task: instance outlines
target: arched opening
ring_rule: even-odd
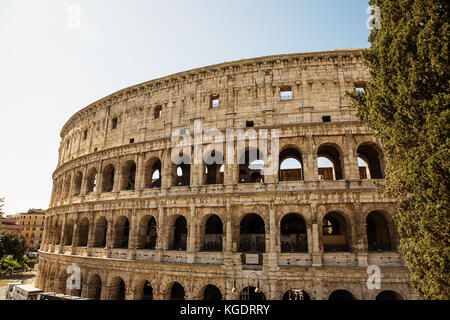
[[[281,221],[281,226],[280,230],[281,238],[281,252],[308,252],[307,230],[305,221],[301,215],[293,213],[284,216]]]
[[[96,300],[100,300],[101,298],[102,286],[102,282],[100,277],[98,274],[94,274],[91,278],[88,284],[88,289],[87,298],[93,299]]]
[[[376,251],[380,252],[385,251],[393,251],[390,238],[388,222],[383,214],[375,211],[369,214],[366,219],[366,229],[368,245],[368,251]]]
[[[161,161],[157,158],[152,158],[146,163],[145,170],[145,188],[161,188],[161,169],[162,165]]]
[[[64,198],[68,198],[70,194],[71,180],[71,175],[68,175],[66,178],[65,182],[64,193]]]
[[[359,170],[359,177],[362,181],[364,179],[368,179],[370,176],[369,168],[367,162],[363,159],[359,157],[357,157],[358,164]]]
[[[190,161],[190,157],[187,155],[183,154],[182,158],[182,163],[178,165],[174,165],[173,167],[174,173],[173,171],[174,180],[173,178],[174,184],[173,182],[174,186],[189,186],[190,184],[190,172],[191,168]]]
[[[61,218],[56,221],[56,226],[54,236],[54,244],[56,245],[60,245],[61,239],[61,235],[63,222]]]
[[[331,145],[324,145],[319,147],[317,154],[319,180],[339,180],[343,179],[343,175],[341,159],[341,155],[338,149]]]
[[[73,191],[73,195],[75,196],[79,196],[81,193],[81,188],[83,176],[83,173],[80,171],[78,171],[75,176]]]
[[[89,227],[89,221],[86,217],[82,219],[80,225],[78,229],[78,242],[77,246],[84,247],[86,247],[88,243]]]
[[[171,249],[174,250],[185,251],[187,247],[187,222],[184,216],[179,216],[176,220],[174,224],[173,231],[173,243]]]
[[[307,300],[311,300],[310,297],[306,291],[299,289],[293,289],[286,291],[285,294],[284,293],[282,300],[296,300],[300,301]]]
[[[265,294],[259,289],[258,288],[258,292],[254,292],[256,291],[256,288],[252,286],[248,287],[243,288],[240,294],[240,300],[244,300],[259,301],[266,300]]]
[[[143,288],[143,291],[142,300],[153,300],[153,289],[149,281],[145,281]]]
[[[122,169],[122,183],[121,190],[135,190],[136,167],[136,165],[134,161],[130,160],[125,163],[125,164]]]
[[[303,180],[303,174],[302,167],[303,169],[302,161],[302,157],[300,152],[295,148],[286,148],[280,153],[279,158],[279,166],[280,164],[279,173],[279,181],[296,181]]]
[[[96,191],[97,181],[98,176],[97,169],[95,168],[91,168],[87,177],[87,179],[86,192],[89,193]]]
[[[102,192],[109,192],[113,191],[115,175],[115,169],[113,165],[112,164],[108,164],[103,170],[102,183]]]
[[[139,228],[139,248],[142,249],[151,249],[151,250],[155,249],[157,240],[157,226],[155,218],[149,215],[145,215],[141,220]]]
[[[264,160],[263,162],[264,157],[262,153],[257,149],[249,149],[243,153],[240,157],[239,162],[239,183],[249,183],[264,182]]]
[[[63,244],[66,246],[71,246],[72,244],[73,236],[74,224],[74,220],[72,219],[68,219],[70,220],[66,221]]]
[[[346,222],[343,216],[339,213],[335,212],[331,212],[326,215],[323,219],[322,224],[322,239],[323,247],[325,252],[349,251],[348,240],[348,230]]]
[[[223,184],[224,180],[224,158],[222,153],[213,150],[208,156],[205,160],[206,165],[205,166],[205,184],[209,185],[218,184]]]
[[[255,214],[247,214],[242,220],[240,224],[240,232],[239,251],[244,252],[256,252],[260,253],[265,252],[265,224],[263,219],[259,215]]]
[[[220,291],[216,286],[212,285],[207,285],[204,291],[204,300],[212,300],[216,301],[218,300],[222,300],[222,295]]]
[[[402,296],[395,292],[396,291],[387,290],[385,291],[383,291],[378,294],[375,300],[403,300]]]
[[[107,231],[108,226],[107,219],[103,216],[99,218],[98,218],[95,223],[94,238],[94,242],[93,246],[95,247],[102,248],[106,247]]]
[[[356,300],[352,294],[348,291],[344,290],[336,290],[331,293],[328,300]]]
[[[205,233],[203,247],[203,251],[222,251],[222,247],[223,225],[221,219],[216,215],[212,215],[207,221],[205,227]]]
[[[114,229],[114,248],[120,248],[124,249],[128,248],[129,238],[129,230],[130,226],[128,218],[124,216],[122,216],[117,219],[113,231]]]
[[[358,147],[357,152],[358,157],[362,158],[368,166],[369,176],[366,177],[369,179],[384,179],[384,174],[382,166],[382,153],[378,150],[379,148],[373,143],[362,144],[362,145]],[[360,170],[361,173],[361,167]]]
[[[126,294],[126,288],[125,283],[122,278],[118,277],[115,277],[112,281],[112,285],[111,300],[125,300]]]
[[[176,282],[172,285],[170,293],[170,300],[185,300],[185,292],[183,287],[177,282]]]

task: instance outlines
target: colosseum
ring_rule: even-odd
[[[105,300],[183,300],[237,300],[418,299],[409,283],[410,275],[398,247],[399,240],[394,223],[395,203],[380,192],[376,185],[383,182],[385,167],[382,144],[356,116],[346,96],[347,91],[362,90],[370,75],[362,64],[359,48],[321,52],[279,55],[229,62],[178,73],[121,90],[89,105],[72,116],[62,129],[58,163],[53,175],[53,190],[46,218],[36,285],[43,290]],[[183,162],[173,162],[173,154],[181,139],[173,139],[174,131],[190,138],[199,122],[203,131],[224,135],[227,129],[241,129],[245,134],[232,137],[231,149],[225,146],[225,139],[204,139],[197,150],[188,146],[176,154]],[[266,170],[269,153],[263,147],[262,139],[255,145],[250,133],[270,135],[271,156],[278,164],[275,170]],[[69,286],[67,268],[74,265],[78,267],[81,274],[79,287]],[[191,161],[197,152],[204,161]],[[206,160],[222,158],[224,163]],[[231,161],[230,152],[239,160]]]

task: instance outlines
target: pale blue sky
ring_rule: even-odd
[[[48,208],[52,185],[51,176],[56,167],[61,128],[71,115],[94,101],[125,87],[177,72],[227,61],[277,54],[368,47],[367,4],[366,0],[254,1],[246,0],[200,1],[88,0],[84,1],[46,0],[0,0],[0,197],[6,197],[5,210],[9,214],[26,211],[30,208]],[[81,10],[81,29],[71,30],[66,26],[69,15],[66,8],[76,4]]]

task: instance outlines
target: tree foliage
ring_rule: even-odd
[[[381,28],[372,30],[369,39],[371,47],[362,51],[362,58],[369,70],[371,79],[363,92],[353,92],[349,94],[351,103],[357,110],[357,115],[381,138],[387,161],[386,180],[383,188],[386,194],[398,200],[398,212],[395,218],[400,238],[400,249],[405,257],[411,275],[411,283],[419,295],[426,299],[450,299],[449,284],[450,280],[449,261],[450,248],[449,243],[450,221],[449,217],[450,127],[450,117],[449,102],[450,98],[448,47],[449,25],[449,1],[440,0],[372,0],[368,4],[377,5],[381,12]]]
[[[4,217],[2,216],[6,213],[3,211],[4,202],[5,198],[0,198],[0,217]]]
[[[24,260],[24,256],[28,249],[26,245],[26,238],[21,234],[16,233],[11,231],[0,231],[0,269],[3,268],[4,261],[8,256],[12,256],[13,259],[20,263]]]

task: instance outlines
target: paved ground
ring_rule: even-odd
[[[8,283],[13,282],[21,282],[24,284],[34,284],[36,275],[36,271],[32,271],[28,272],[24,272],[16,274],[9,278],[5,279],[0,279],[0,300],[5,300],[6,290]]]

